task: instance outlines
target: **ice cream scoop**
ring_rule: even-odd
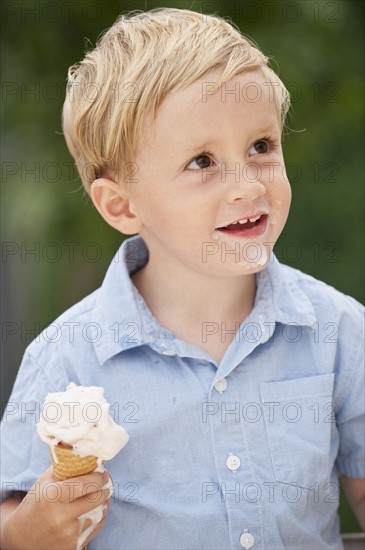
[[[42,440],[50,446],[54,462],[58,461],[54,447],[59,444],[73,449],[73,453],[81,457],[92,456],[97,458],[97,468],[99,469],[104,461],[112,459],[128,442],[129,437],[124,428],[116,424],[109,413],[110,406],[104,397],[104,388],[91,386],[90,387],[78,386],[72,381],[64,392],[49,393],[46,397],[37,427],[38,434]]]

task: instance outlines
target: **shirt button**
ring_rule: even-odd
[[[228,469],[234,472],[236,472],[239,468],[241,463],[239,457],[230,453],[226,461],[226,465]]]
[[[169,349],[163,349],[162,354],[168,356],[170,356],[174,355],[174,351],[173,351]]]
[[[254,538],[252,534],[249,533],[247,529],[246,528],[242,534],[241,534],[240,538],[240,542],[241,546],[247,550],[248,549],[252,547],[254,542]]]
[[[228,383],[226,379],[227,378],[222,378],[215,383],[214,387],[217,391],[221,393],[225,391],[227,389]]]

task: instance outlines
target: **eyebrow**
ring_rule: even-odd
[[[200,145],[188,147],[188,148],[182,151],[182,155],[183,153],[184,155],[190,153],[192,154],[198,151],[206,150],[206,149],[211,147],[215,142],[211,141],[211,142],[206,141],[200,144]]]
[[[277,126],[276,121],[271,121],[266,123],[264,123],[259,127],[254,130],[255,133],[264,135],[270,133],[275,133],[279,132],[281,134],[280,127]],[[210,149],[209,148],[216,144],[216,141],[205,141],[199,145],[190,147],[182,151],[182,154],[188,154],[189,152],[193,153],[200,150]]]
[[[182,155],[193,154],[210,148],[218,142],[215,141],[203,141],[200,145],[189,147],[181,152]],[[255,132],[262,137],[267,134],[275,133],[279,132],[281,136],[280,128],[277,128],[275,124],[270,123],[256,130],[255,128]]]

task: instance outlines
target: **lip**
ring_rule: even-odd
[[[258,237],[265,233],[268,223],[269,215],[263,212],[261,213],[257,213],[248,217],[255,217],[261,215],[261,218],[258,224],[248,229],[244,229],[244,225],[237,225],[237,230],[228,230],[223,227],[217,228],[216,231],[219,231],[222,235],[238,237],[243,239],[248,238]],[[237,221],[244,218],[240,217]],[[234,221],[230,223],[235,223]]]
[[[223,224],[216,228],[216,230],[224,229],[226,225],[227,226],[239,222],[239,220],[253,218],[258,217],[256,216],[268,215],[268,213],[264,211],[257,211],[253,212],[247,213],[233,220]]]

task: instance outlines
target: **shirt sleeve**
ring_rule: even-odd
[[[0,445],[1,467],[1,500],[5,499],[9,494],[15,491],[28,491],[43,471],[49,467],[50,463],[49,451],[46,444],[40,440],[35,426],[39,420],[41,410],[46,394],[56,390],[41,367],[30,353],[26,351],[23,358],[9,401],[5,409],[0,427],[1,435]]]
[[[337,459],[337,467],[340,473],[344,474],[351,477],[360,478],[365,477],[365,390],[364,375],[365,371],[364,364],[364,343],[362,339],[362,343],[355,361],[352,375],[349,381],[346,393],[342,401],[339,405],[337,417],[337,425],[340,435],[340,441]]]

